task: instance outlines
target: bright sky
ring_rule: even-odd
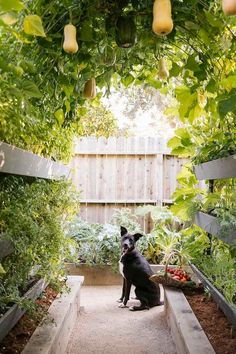
[[[102,100],[104,106],[112,112],[116,118],[121,129],[128,127],[130,132],[136,136],[159,136],[169,138],[173,135],[173,126],[171,127],[170,123],[163,111],[168,107],[168,102],[169,98],[165,95],[161,94],[155,89],[148,89],[147,93],[143,89],[140,93],[140,88],[134,88],[129,90],[116,91],[113,89],[109,97],[103,97]]]

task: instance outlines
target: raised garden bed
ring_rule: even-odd
[[[87,286],[108,285],[106,286],[113,285],[121,285],[122,283],[122,277],[120,273],[116,273],[112,271],[111,266],[107,265],[108,266],[89,266],[85,264],[66,263],[66,267],[68,275],[79,275],[84,277],[84,285]]]
[[[198,180],[222,179],[227,178],[231,178],[236,177],[236,155],[232,155],[225,158],[223,158],[211,161],[194,166],[194,172]]]
[[[39,305],[43,305],[43,311],[39,315],[41,324],[38,317],[32,318],[25,314],[5,339],[0,346],[0,353],[13,354],[25,353],[30,354],[35,353],[46,354],[55,353],[60,354],[65,353],[71,331],[75,324],[79,315],[80,303],[80,291],[83,281],[83,277],[75,276],[69,276],[66,284],[69,290],[60,295],[51,288],[47,288],[42,299],[35,300]]]
[[[183,292],[199,322],[217,354],[236,354],[236,336],[232,337],[231,326],[224,314],[219,308],[213,298],[206,293],[202,287],[196,290],[192,289],[187,289],[183,290]]]
[[[49,309],[47,318],[43,322],[35,331],[22,352],[22,354],[40,354],[44,353],[51,354],[65,354],[70,334],[79,316],[80,302],[80,291],[84,278],[77,276],[69,276],[67,280],[67,285],[70,292],[64,293],[53,302]]]
[[[227,318],[232,325],[232,332],[236,327],[236,305],[235,307],[227,302],[225,298],[216,288],[207,278],[195,265],[191,264],[192,269],[203,284],[210,292],[212,296],[215,301]]]
[[[175,343],[178,354],[197,354],[201,353],[208,354],[216,354],[206,335],[192,310],[182,291],[183,290],[165,287],[164,286],[165,310],[168,324],[170,328],[173,339]]]
[[[2,340],[10,331],[16,324],[26,311],[22,308],[21,308],[16,304],[15,303],[0,319],[0,343]],[[30,289],[29,289],[23,297],[23,299],[30,299],[35,300],[42,292],[45,288],[47,284],[45,280],[41,279]]]
[[[0,354],[8,354],[12,353],[16,354],[20,354],[26,345],[35,330],[40,323],[47,314],[48,309],[53,301],[56,297],[58,295],[58,291],[54,289],[49,286],[47,286],[43,293],[36,301],[37,308],[37,312],[33,316],[27,312],[24,314],[18,322],[0,344]]]
[[[195,224],[197,225],[209,233],[216,236],[224,242],[230,245],[236,245],[236,230],[232,230],[227,233],[221,234],[221,230],[219,220],[215,217],[211,215],[201,212],[197,212],[195,216]]]

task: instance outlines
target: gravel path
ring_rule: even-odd
[[[119,308],[116,301],[121,295],[121,286],[83,286],[81,293],[81,311],[79,320],[73,331],[69,342],[67,354],[165,354],[176,354],[176,350],[166,323],[164,312],[164,306],[156,307],[149,310],[133,312],[125,308]],[[128,305],[137,304],[137,300],[130,300]]]

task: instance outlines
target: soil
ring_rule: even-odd
[[[37,308],[37,314],[33,316],[28,315],[30,314],[25,313],[21,319],[11,331],[3,340],[0,344],[0,354],[17,354],[21,353],[29,339],[33,333],[36,328],[45,316],[47,313],[47,311],[53,301],[59,293],[48,286],[43,293],[41,297],[36,300]]]
[[[206,334],[214,349],[217,354],[236,354],[236,329],[232,334],[232,327],[223,313],[217,306],[213,299],[204,293],[204,288],[197,290],[184,289],[184,293],[190,305],[198,320]]]
[[[204,330],[216,353],[217,354],[236,354],[236,331],[234,331],[234,338],[232,338],[232,334],[231,332],[232,328],[225,316],[217,306],[213,300],[205,294],[203,288],[197,291],[189,289],[184,291],[185,295],[201,325]],[[0,345],[0,354],[20,354],[30,337],[45,315],[49,307],[57,295],[56,291],[49,287],[47,287],[42,297],[36,301],[39,307],[38,316],[33,318],[26,314],[21,319],[9,334],[5,338]]]

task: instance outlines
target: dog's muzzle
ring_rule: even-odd
[[[122,245],[122,253],[127,253],[129,249],[129,248],[127,244],[123,244],[125,245]]]

